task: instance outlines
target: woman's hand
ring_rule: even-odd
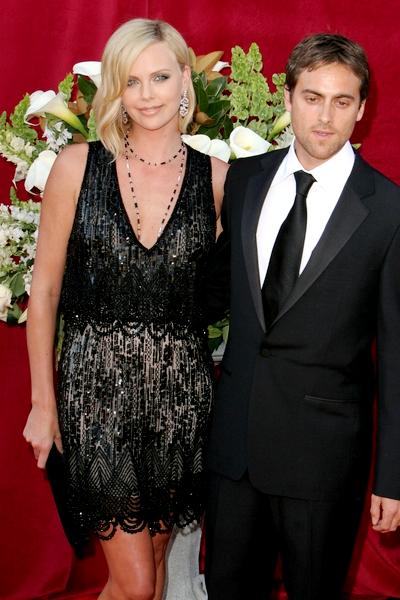
[[[59,429],[57,413],[55,408],[45,408],[38,405],[33,405],[25,426],[23,433],[25,440],[30,443],[33,449],[38,468],[45,468],[46,463],[53,441],[60,453],[62,451],[62,446],[61,437]]]

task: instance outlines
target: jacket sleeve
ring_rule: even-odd
[[[400,499],[400,227],[398,227],[393,237],[385,258],[381,274],[378,305],[377,348],[378,382],[378,413],[377,434],[376,467],[374,493],[380,496],[389,498]]]

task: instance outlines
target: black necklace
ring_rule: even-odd
[[[137,154],[131,144],[127,135],[126,134],[125,139],[128,143],[131,154],[133,158],[140,161],[148,166],[156,167],[165,165],[170,163],[174,161],[178,156],[178,155],[182,153],[184,148],[184,144],[181,140],[181,145],[177,152],[170,158],[165,160],[158,163],[156,162],[148,161]]]
[[[172,195],[169,201],[163,217],[160,226],[157,236],[157,240],[163,231],[169,214],[177,193],[183,172],[186,154],[186,147],[182,141],[182,146],[176,155],[168,161],[151,165],[156,166],[167,164],[167,162],[171,162],[177,157],[179,153],[182,153],[182,159],[179,167],[178,178],[173,190]],[[125,159],[129,183],[136,215],[137,229],[137,238],[140,242],[141,236],[141,220],[139,207],[134,189],[133,180],[129,162],[128,150],[134,157],[134,152],[126,135],[124,140],[125,152]]]

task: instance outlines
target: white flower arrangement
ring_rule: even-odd
[[[67,144],[84,140],[91,141],[97,139],[91,103],[101,79],[101,63],[97,61],[79,62],[59,85],[58,90],[38,91],[24,97],[9,116],[4,111],[0,116],[0,155],[15,165],[13,186],[10,191],[10,204],[0,204],[0,319],[10,324],[23,323],[27,317],[27,301],[29,294],[38,233],[41,197],[47,178],[58,152]],[[290,116],[285,110],[283,102],[284,74],[272,76],[277,91],[272,93],[265,78],[261,73],[262,65],[261,55],[256,44],[252,44],[247,55],[239,46],[232,49],[232,62],[229,79],[218,72],[229,67],[228,63],[219,61],[223,52],[214,52],[197,58],[191,49],[192,75],[197,101],[193,124],[189,134],[182,136],[184,142],[200,151],[225,161],[258,154],[288,145],[293,137],[290,128]],[[227,319],[210,328],[210,336],[215,347],[227,332]],[[20,200],[17,195],[18,183],[23,181],[29,200]]]
[[[15,166],[15,170],[9,204],[0,203],[0,319],[10,324],[21,324],[27,320],[27,303],[29,294],[36,248],[40,215],[40,201],[49,173],[58,153],[63,146],[78,139],[95,139],[94,126],[87,103],[82,95],[76,94],[79,79],[70,74],[58,85],[58,93],[52,90],[44,92],[40,90],[24,97],[9,116],[4,112],[0,115],[0,155]],[[29,196],[28,200],[20,200],[17,195],[17,184],[23,181]],[[92,99],[96,87],[88,81],[81,84]],[[74,101],[70,101],[73,91],[78,98]]]
[[[40,209],[40,203],[31,200],[25,201],[20,201],[13,195],[11,205],[0,204],[0,320],[6,321],[10,323],[23,323],[26,319],[27,314],[26,307],[26,299],[30,292],[30,287],[37,240]]]

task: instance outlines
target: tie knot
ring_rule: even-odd
[[[295,172],[294,175],[296,182],[296,193],[306,197],[312,185],[316,180],[312,175],[301,170]]]

